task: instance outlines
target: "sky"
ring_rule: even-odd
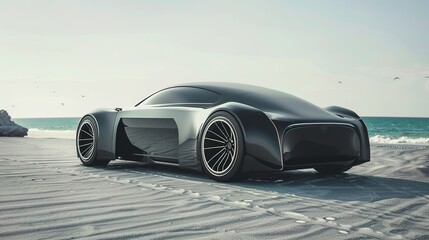
[[[246,83],[281,90],[305,99],[321,107],[336,105],[349,108],[363,116],[429,117],[429,1],[401,0],[321,1],[317,0],[275,1],[220,1],[136,1],[125,0],[117,1],[68,0],[58,1],[0,1],[0,109],[7,109],[12,118],[33,117],[79,117],[97,108],[130,107],[155,91],[177,83],[214,81]]]

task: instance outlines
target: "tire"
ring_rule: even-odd
[[[223,111],[215,113],[208,118],[200,133],[198,141],[198,149],[197,153],[204,171],[207,174],[214,180],[222,182],[240,180],[240,173],[244,152],[244,140],[242,131],[240,126],[236,119],[230,114]]]
[[[77,154],[79,158],[83,165],[88,166],[104,166],[108,164],[110,160],[97,159],[97,154],[98,132],[98,127],[96,122],[93,117],[89,116],[85,116],[79,124],[76,137],[76,144]]]
[[[321,166],[313,168],[318,172],[324,175],[333,175],[345,172],[352,168],[352,165],[328,165],[324,166]]]

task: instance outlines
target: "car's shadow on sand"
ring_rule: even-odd
[[[379,176],[361,175],[358,173],[345,173],[332,176],[324,176],[312,170],[301,170],[299,171],[288,171],[272,174],[267,174],[250,178],[242,181],[226,183],[218,183],[244,188],[248,190],[257,190],[268,191],[274,194],[291,194],[304,197],[329,200],[352,201],[366,201],[370,202],[394,198],[408,198],[423,197],[428,199],[429,191],[429,182],[411,180]],[[105,170],[112,171],[132,170],[133,173],[138,174],[138,172],[151,173],[179,180],[184,179],[193,181],[206,182],[209,184],[217,183],[208,177],[197,172],[180,169],[176,167],[154,165],[150,165],[134,162],[119,161],[110,164]]]
[[[425,182],[403,179],[378,176],[362,175],[355,173],[345,173],[332,176],[324,176],[314,171],[308,170],[302,171],[286,171],[271,177],[261,177],[248,179],[247,181],[237,184],[241,186],[256,189],[261,189],[274,192],[292,194],[305,197],[321,199],[326,199],[346,201],[376,201],[394,198],[413,198],[420,196],[428,198],[429,192],[429,182]]]

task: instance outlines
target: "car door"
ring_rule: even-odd
[[[195,146],[199,128],[206,118],[207,111],[204,110],[216,100],[220,95],[199,88],[183,87],[177,87],[161,91],[144,100],[141,104],[133,109],[121,112],[119,118],[124,127],[127,136],[131,144],[143,151],[145,156],[149,156],[159,161],[178,164],[181,158],[183,164],[187,165],[195,159]]]

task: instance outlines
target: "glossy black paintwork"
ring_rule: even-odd
[[[260,87],[231,83],[193,83],[178,85],[167,89],[171,92],[184,87],[204,90],[212,93],[211,102],[199,96],[186,95],[176,101],[171,98],[158,101],[156,105],[150,104],[150,97],[145,100],[138,106],[131,109],[98,111],[91,114],[96,120],[99,126],[98,156],[104,159],[113,159],[120,158],[177,164],[181,167],[201,170],[201,165],[197,157],[197,140],[201,127],[210,115],[218,111],[226,111],[233,115],[239,123],[243,131],[245,146],[245,157],[242,168],[249,172],[258,171],[281,170],[292,168],[298,164],[284,160],[284,152],[283,139],[295,124],[344,124],[354,129],[355,135],[359,140],[358,153],[352,164],[356,165],[370,160],[369,143],[366,127],[357,114],[350,110],[338,107],[329,107],[324,109],[292,95],[278,91]],[[351,152],[350,145],[340,147],[339,151],[345,153],[344,162],[349,161]],[[303,162],[302,168],[316,166],[319,162]],[[323,142],[322,138],[315,142]],[[331,141],[331,145],[335,145],[335,141]]]
[[[107,159],[105,160],[115,159],[115,154],[113,150],[112,140],[116,134],[114,133],[113,128],[116,118],[117,112],[113,109],[101,109],[89,114],[88,114],[96,120],[98,128],[97,154],[97,159]]]
[[[243,131],[245,142],[245,149],[246,155],[252,156],[255,159],[271,169],[282,169],[281,150],[277,132],[275,127],[271,120],[260,110],[241,103],[234,102],[230,103],[224,104],[217,108],[215,108],[215,112],[221,110],[230,112],[238,119]],[[248,164],[248,161],[243,164]]]

